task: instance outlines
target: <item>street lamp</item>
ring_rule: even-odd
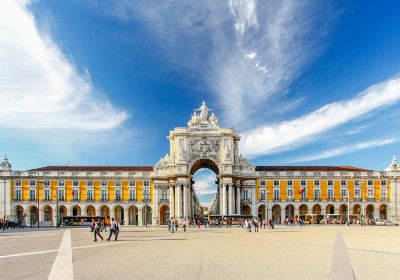
[[[145,188],[144,188],[142,192],[144,203],[145,201],[145,207],[144,214],[145,226],[147,229],[147,192]]]

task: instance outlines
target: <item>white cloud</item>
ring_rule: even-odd
[[[219,108],[223,109],[222,121],[243,129],[253,125],[249,120],[258,120],[268,115],[273,116],[283,111],[273,112],[273,108],[298,104],[298,100],[288,100],[285,96],[286,89],[295,78],[299,76],[303,68],[319,51],[323,45],[320,40],[334,13],[327,4],[321,5],[314,1],[303,1],[289,0],[279,1],[271,0],[267,1],[243,0],[218,1],[210,0],[201,1],[191,0],[178,3],[171,1],[149,1],[143,2],[127,0],[123,1],[94,1],[92,7],[117,17],[124,21],[139,20],[147,27],[146,31],[160,41],[156,44],[162,48],[166,58],[172,61],[174,69],[183,68],[200,79],[217,98]],[[265,104],[268,100],[270,110],[265,110]],[[331,12],[329,17],[324,11]]]
[[[195,182],[194,186],[196,193],[198,196],[215,194],[216,192],[216,186],[215,182],[216,178],[215,174],[210,171],[207,170],[207,172],[202,172],[205,170],[199,170],[195,175]]]
[[[94,89],[88,72],[79,73],[76,68],[61,51],[54,41],[48,36],[39,32],[33,15],[28,8],[29,2],[25,1],[1,0],[0,5],[0,102],[2,108],[0,116],[0,128],[25,129],[39,130],[44,129],[60,129],[86,131],[108,130],[120,126],[128,117],[127,113],[114,107],[108,100]]]
[[[246,132],[242,134],[241,147],[242,153],[248,156],[258,156],[293,149],[310,141],[313,141],[312,137],[346,123],[381,108],[392,105],[400,100],[400,77],[395,77],[391,79],[374,85],[368,88],[352,99],[331,103],[322,107],[315,111],[300,117],[296,119],[272,125],[266,125]]]
[[[398,142],[400,140],[390,139],[375,140],[364,142],[357,143],[356,145],[348,145],[344,146],[318,153],[314,155],[303,157],[290,161],[285,163],[294,163],[305,162],[329,158],[358,151],[391,144]]]

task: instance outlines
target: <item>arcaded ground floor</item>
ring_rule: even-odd
[[[400,227],[323,226],[289,227],[278,226],[273,230],[264,230],[248,233],[239,228],[203,229],[191,228],[185,233],[180,230],[172,235],[166,228],[123,228],[118,242],[103,241],[93,242],[93,235],[85,228],[0,233],[0,279],[55,279],[56,275],[64,279],[255,279],[400,279]]]

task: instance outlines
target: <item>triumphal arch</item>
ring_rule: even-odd
[[[255,202],[256,170],[240,153],[239,146],[240,136],[234,128],[221,128],[218,124],[218,120],[214,113],[203,102],[200,108],[195,109],[186,127],[178,127],[171,131],[168,137],[170,144],[170,152],[154,166],[153,178],[155,186],[169,186],[169,208],[171,217],[184,218],[194,217],[200,205],[195,193],[192,177],[195,172],[202,168],[210,169],[216,173],[217,194],[214,199],[211,210],[216,214],[225,215],[240,214],[241,197],[240,192],[241,186],[246,186],[250,188],[252,197]],[[255,213],[256,209],[251,210]]]

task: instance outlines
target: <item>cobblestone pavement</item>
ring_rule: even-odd
[[[248,233],[239,228],[204,229],[190,228],[187,232],[169,233],[166,228],[123,228],[118,241],[103,241],[93,242],[93,237],[87,228],[0,233],[0,279],[176,279],[342,279],[400,279],[400,227],[390,227],[304,226],[306,227],[277,227],[273,230],[264,230]]]

